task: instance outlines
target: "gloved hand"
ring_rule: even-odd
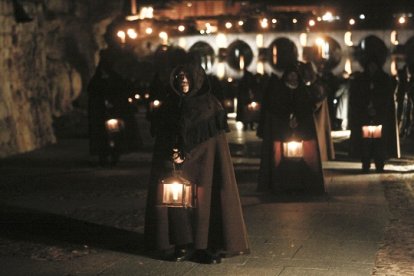
[[[183,163],[185,160],[186,159],[182,156],[181,155],[180,151],[176,148],[174,148],[172,154],[172,158],[174,163],[179,164]]]

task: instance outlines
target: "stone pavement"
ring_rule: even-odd
[[[323,197],[291,196],[272,196],[255,193],[258,164],[257,154],[260,148],[252,132],[240,133],[233,131],[229,136],[251,247],[252,254],[225,259],[218,265],[204,265],[192,262],[174,263],[152,259],[143,248],[143,225],[146,191],[151,155],[148,150],[123,156],[118,166],[114,168],[101,168],[96,165],[97,161],[88,156],[87,141],[82,139],[62,140],[57,144],[29,153],[0,160],[0,275],[373,275],[414,275],[414,247],[411,240],[413,229],[412,214],[414,198],[407,190],[411,187],[413,175],[409,158],[388,163],[385,174],[359,174],[359,164],[348,160],[328,162],[324,164],[328,195]]]

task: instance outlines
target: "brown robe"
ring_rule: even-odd
[[[273,77],[268,90],[263,101],[263,111],[261,131],[263,140],[258,185],[258,191],[265,192],[269,191],[278,194],[287,191],[300,191],[309,194],[320,194],[324,193],[324,181],[321,160],[327,157],[321,157],[320,148],[325,146],[319,140],[326,132],[326,130],[319,130],[322,134],[317,133],[316,126],[321,123],[314,111],[323,112],[320,109],[326,97],[323,92],[322,87],[316,82],[310,86],[306,86],[301,79],[298,88],[293,90],[288,89],[283,81],[274,76]],[[291,140],[292,135],[303,142],[303,158],[299,160],[292,160],[283,156],[282,151],[282,146],[283,142]],[[298,125],[296,129],[289,126],[289,115],[294,113],[298,121]],[[326,156],[328,151],[324,148],[324,156]]]
[[[316,104],[316,108],[313,116],[314,116],[317,138],[319,146],[321,161],[335,160],[335,152],[333,142],[331,135],[331,126],[327,98]]]
[[[173,91],[165,101],[158,115],[159,120],[155,122],[156,142],[154,148],[153,162],[148,192],[145,227],[145,234],[147,245],[150,249],[166,250],[178,245],[193,244],[195,249],[207,249],[216,250],[227,255],[243,254],[249,252],[249,248],[239,195],[230,153],[225,132],[227,128],[226,113],[216,98],[210,94],[210,88],[201,67],[182,67],[191,74],[191,79],[194,84],[188,94],[183,97],[174,88],[174,79],[170,80]],[[184,163],[180,166],[183,176],[189,180],[195,185],[197,192],[196,208],[171,208],[162,206],[156,202],[160,195],[160,180],[168,175],[171,171],[171,148],[178,148],[185,159]],[[172,72],[173,77],[178,69]]]

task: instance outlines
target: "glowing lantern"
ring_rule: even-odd
[[[150,109],[153,110],[158,109],[160,107],[161,103],[159,100],[155,100],[151,102],[150,105]]]
[[[365,138],[381,138],[382,134],[382,125],[365,125],[363,126],[362,127],[362,137]]]
[[[126,41],[126,33],[123,31],[121,30],[117,32],[117,37],[119,37],[121,41],[121,43],[125,43]]]
[[[162,45],[166,45],[168,44],[168,40],[169,36],[168,35],[165,31],[161,31],[159,34],[159,36],[162,41]]]
[[[105,124],[106,130],[110,133],[114,133],[119,132],[121,131],[124,125],[124,121],[121,119],[110,119],[105,122]]]
[[[165,179],[161,180],[162,196],[162,200],[161,205],[168,207],[190,208],[195,206],[195,196],[191,182],[186,179],[182,177],[180,172],[174,170],[173,175]]]
[[[223,102],[224,107],[227,108],[234,108],[234,101],[231,99],[225,99]]]
[[[248,106],[248,110],[255,111],[259,110],[260,108],[259,104],[256,102],[253,101],[249,103]]]
[[[134,39],[136,39],[138,36],[137,32],[133,29],[131,28],[127,30],[127,34],[129,38]]]
[[[227,98],[222,101],[222,104],[225,110],[229,113],[235,112],[234,111],[234,107],[235,107],[234,103],[234,99],[228,98]]]
[[[283,155],[285,158],[292,159],[299,159],[303,158],[303,141],[298,141],[292,140],[283,143]]]

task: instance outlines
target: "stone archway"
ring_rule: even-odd
[[[215,56],[214,49],[207,42],[199,41],[195,43],[189,48],[189,52],[198,63],[207,71],[208,71],[213,67],[215,60]]]
[[[360,41],[358,45],[355,50],[354,55],[355,57],[363,68],[370,62],[374,62],[381,67],[385,64],[389,51],[383,40],[378,37],[374,35],[368,35]]]
[[[279,37],[274,40],[268,47],[268,60],[271,66],[275,69],[280,70],[284,70],[288,66],[295,63],[298,58],[298,50],[294,42],[288,38],[284,37]]]
[[[230,44],[227,49],[227,61],[230,67],[237,70],[242,70],[250,65],[253,59],[253,52],[250,46],[245,42],[241,40],[236,40]]]
[[[342,57],[342,50],[340,45],[334,38],[325,35],[320,37],[316,39],[314,44],[310,47],[307,47],[304,51],[304,60],[306,61],[313,62],[317,67],[319,71],[326,71],[324,70],[330,71],[339,65],[341,61]]]

